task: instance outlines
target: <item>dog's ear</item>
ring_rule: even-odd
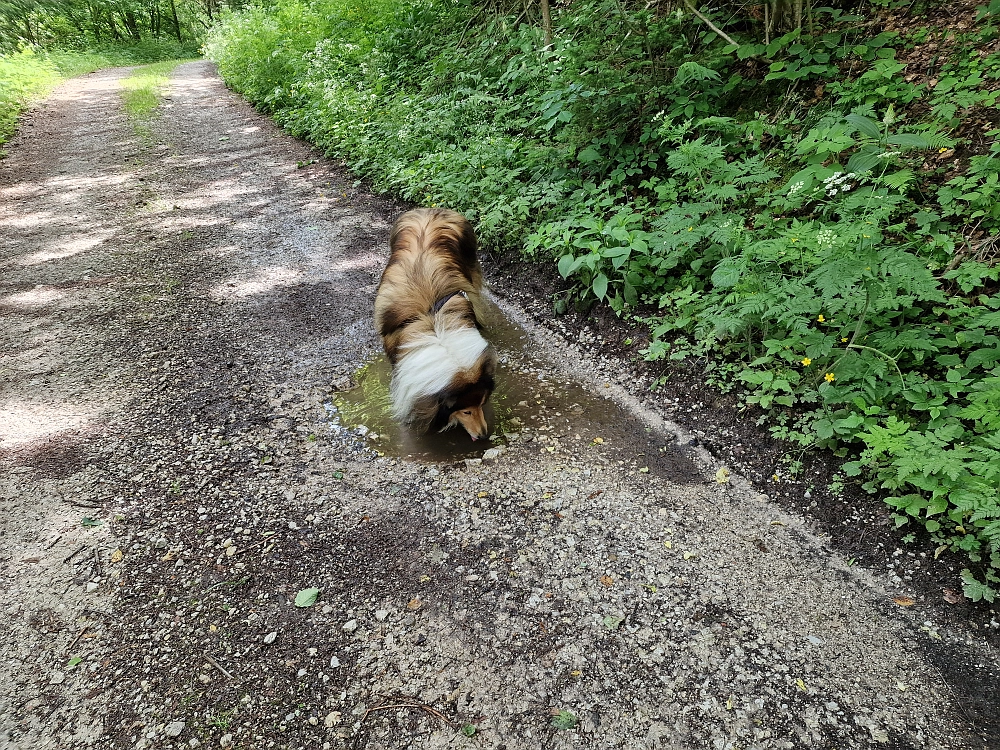
[[[497,366],[498,358],[491,345],[488,350],[481,369],[481,377],[486,377],[492,379],[495,377]]]

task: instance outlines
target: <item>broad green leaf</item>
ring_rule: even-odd
[[[574,261],[574,257],[572,254],[568,254],[561,257],[558,262],[558,270],[561,276],[565,278],[569,276],[571,267]]]
[[[932,147],[931,141],[926,137],[918,134],[902,133],[891,135],[887,138],[887,142],[905,149],[927,149]]]
[[[972,352],[966,360],[965,366],[970,370],[981,365],[991,365],[1000,360],[1000,347],[989,349],[978,349]]]
[[[294,601],[295,607],[310,607],[315,604],[322,590],[318,588],[306,588],[297,593]]]
[[[609,281],[606,275],[600,272],[594,280],[592,286],[595,295],[600,299],[604,299],[607,292]]]
[[[869,172],[879,165],[886,162],[881,149],[868,147],[860,149],[852,155],[846,167],[848,172],[852,172],[856,174],[863,174]]]
[[[844,119],[856,127],[862,134],[875,139],[881,138],[882,134],[882,129],[880,125],[869,118],[859,114],[849,114]]]

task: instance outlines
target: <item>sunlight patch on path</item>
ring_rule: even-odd
[[[0,406],[0,449],[8,449],[20,446],[67,431],[85,429],[98,417],[100,411],[96,405],[84,409],[81,403],[71,404],[65,401],[49,402],[31,401],[20,399],[11,399]]]

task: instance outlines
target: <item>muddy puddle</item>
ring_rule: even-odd
[[[484,325],[488,338],[500,355],[496,389],[486,409],[491,432],[490,440],[472,441],[462,428],[419,436],[397,424],[390,416],[389,393],[391,367],[383,355],[366,364],[355,374],[355,388],[337,393],[327,407],[336,426],[359,432],[379,454],[431,461],[445,461],[481,457],[487,449],[516,441],[536,442],[539,452],[568,448],[601,445],[615,453],[616,457],[679,481],[691,481],[696,473],[692,464],[672,445],[672,438],[652,432],[610,398],[600,397],[570,378],[557,372],[534,351],[536,346],[528,332],[509,320],[494,304],[489,304]]]

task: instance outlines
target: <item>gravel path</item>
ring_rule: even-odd
[[[907,606],[895,584],[837,558],[825,542],[738,479],[715,481],[720,466],[603,372],[613,372],[501,301],[507,316],[530,328],[502,344],[508,386],[499,450],[426,462],[392,454],[399,446],[338,414],[337,402],[378,350],[370,314],[390,223],[401,208],[376,198],[227,92],[207,62],[180,66],[151,134],[135,130],[120,111],[118,70],[70,81],[26,121],[0,170],[0,477],[2,651],[0,661],[0,746],[7,748],[574,748],[1000,748],[973,704],[1000,671],[986,640],[935,626],[932,612]],[[933,666],[942,649],[970,667],[965,685]],[[295,606],[304,589],[320,589],[315,604]]]

